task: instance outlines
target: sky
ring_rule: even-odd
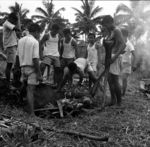
[[[31,15],[40,14],[38,13],[34,10],[38,7],[44,8],[43,3],[42,5],[42,0],[0,0],[0,11],[4,12],[10,12],[8,8],[10,6],[12,6],[17,2],[22,5],[23,8],[26,8],[30,10],[30,12],[28,16],[29,18]],[[71,23],[75,22],[75,11],[71,8],[74,7],[81,10],[80,7],[82,3],[80,0],[53,0],[55,7],[54,11],[57,11],[59,8],[64,7],[65,9],[65,11],[61,13],[64,18],[69,20]],[[113,16],[114,13],[117,6],[121,3],[123,3],[127,5],[127,6],[131,6],[130,5],[129,1],[117,0],[116,1],[110,0],[96,0],[95,6],[103,7],[103,10],[98,14],[101,15],[109,14]]]

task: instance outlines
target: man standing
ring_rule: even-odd
[[[119,81],[119,77],[121,70],[121,59],[120,54],[122,54],[123,53],[126,46],[121,32],[120,29],[114,26],[114,22],[113,18],[109,15],[108,15],[104,17],[101,23],[104,28],[108,33],[107,39],[106,37],[103,42],[103,43],[106,50],[111,50],[112,52],[110,61],[105,65],[108,66],[107,64],[111,64],[110,67],[108,79],[108,81],[110,89],[111,97],[111,101],[110,105],[113,105],[117,103],[118,106],[122,105],[121,104],[121,87]]]
[[[61,61],[61,65],[63,70],[66,66],[67,66],[74,61],[77,56],[77,44],[75,40],[71,35],[71,32],[69,28],[67,28],[63,30],[64,39],[62,41],[62,45],[60,53]]]
[[[60,81],[59,77],[60,73],[60,61],[59,57],[60,57],[59,51],[60,45],[60,41],[58,33],[59,33],[59,26],[57,24],[53,24],[51,29],[52,30],[48,32],[48,33],[44,35],[40,42],[40,45],[43,46],[44,46],[43,53],[43,59],[41,63],[41,68],[40,66],[41,70],[43,76],[46,67],[50,68],[53,64],[54,67],[54,85],[52,86],[56,87],[57,86],[59,81]]]
[[[30,110],[30,114],[34,115],[34,98],[33,94],[35,89],[35,86],[39,84],[39,80],[40,82],[42,80],[42,76],[40,71],[39,60],[39,44],[38,40],[40,35],[40,28],[38,24],[34,23],[32,23],[29,27],[29,34],[26,36],[20,39],[18,43],[17,57],[17,61],[19,61],[21,67],[22,77],[21,76],[22,81],[27,81],[27,98]]]
[[[7,60],[7,64],[5,72],[6,78],[9,83],[10,81],[10,75],[12,67],[15,61],[17,48],[17,38],[15,30],[16,31],[20,29],[17,29],[18,18],[16,14],[15,13],[11,13],[10,15],[9,13],[8,19],[4,22],[3,27],[3,41],[4,49],[6,50]]]

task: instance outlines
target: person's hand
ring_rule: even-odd
[[[137,68],[138,67],[133,66],[132,69],[133,72],[135,72]]]
[[[43,80],[43,78],[41,74],[39,74],[41,73],[37,74],[37,81],[42,82]]]

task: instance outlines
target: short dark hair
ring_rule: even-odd
[[[88,37],[90,36],[94,36],[95,39],[95,34],[94,33],[90,33],[89,32]]]
[[[114,20],[112,16],[111,15],[107,15],[103,17],[101,23],[103,25],[109,24],[113,24],[114,22]]]
[[[77,67],[76,63],[73,62],[69,64],[68,67],[71,73],[77,73]]]
[[[53,30],[59,30],[60,28],[57,24],[53,24],[51,28]]]
[[[71,32],[69,28],[65,28],[63,31],[63,34],[71,34]]]
[[[40,32],[41,31],[41,27],[36,23],[31,23],[28,28],[29,32],[33,32],[32,33],[36,32]]]
[[[129,33],[127,29],[123,28],[122,27],[121,31],[123,35],[123,36],[128,37]]]
[[[13,12],[8,15],[8,19],[10,19],[16,22],[18,21],[18,17],[17,17],[16,13]]]

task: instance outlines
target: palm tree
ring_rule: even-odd
[[[78,22],[73,25],[78,28],[80,28],[78,29],[82,32],[81,33],[85,34],[86,37],[87,35],[90,31],[96,31],[96,24],[99,19],[99,17],[96,17],[98,13],[102,10],[102,8],[98,6],[95,7],[95,0],[81,0],[82,3],[81,10],[77,9],[78,8],[73,8],[76,12],[76,22]]]
[[[38,12],[42,14],[40,15],[33,15],[32,18],[33,19],[37,21],[37,23],[39,23],[44,29],[47,25],[47,29],[50,29],[52,25],[52,24],[56,23],[61,27],[63,27],[66,20],[62,18],[60,12],[65,10],[65,8],[63,7],[54,12],[54,7],[53,0],[43,0],[43,4],[45,8],[45,11],[44,9],[40,7],[36,8],[37,13]]]
[[[25,28],[27,24],[25,23],[27,18],[28,21],[27,15],[29,12],[29,10],[28,9],[24,9],[22,8],[22,4],[17,4],[19,3],[15,2],[15,6],[11,6],[9,7],[10,11],[15,13],[18,14],[20,21],[22,27]]]

